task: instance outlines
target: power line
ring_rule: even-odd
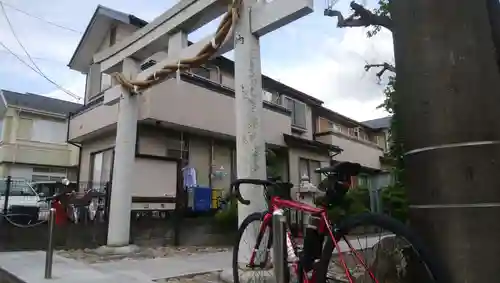
[[[51,79],[40,73],[32,66],[25,61],[18,55],[8,48],[4,43],[0,41],[0,46],[1,46],[13,56],[17,58],[20,62],[32,70],[36,73],[43,77],[49,82],[58,88],[66,93],[79,101],[80,99],[81,101],[81,97],[71,93],[71,92],[62,87]]]
[[[40,57],[30,56],[36,61],[45,61],[49,62],[63,66],[67,66],[65,62],[54,59],[44,57]],[[0,49],[0,52],[5,53],[11,55],[12,55],[9,51],[2,49]],[[15,53],[20,57],[28,57],[24,55],[25,56]]]
[[[23,60],[22,61],[21,57],[16,54],[9,49],[6,45],[2,43],[1,45],[19,60],[50,82],[61,90],[75,99],[79,100],[82,98],[77,95],[66,89],[55,82],[46,76],[43,72],[38,66],[22,43],[19,39],[7,14],[4,6],[3,2],[0,2],[0,7],[5,18],[11,31],[11,32],[18,43],[23,50],[26,55],[31,62],[33,64],[34,68]]]
[[[51,21],[45,19],[39,16],[35,15],[34,15],[12,5],[3,1],[0,1],[2,4],[10,8],[11,9],[30,17],[34,18],[51,25],[62,29],[70,31],[76,33],[81,34],[84,33],[80,31],[72,28],[61,25]]]

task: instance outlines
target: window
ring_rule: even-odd
[[[44,181],[61,181],[65,178],[64,177],[60,176],[55,176],[37,175],[32,175],[32,180],[33,182]]]
[[[60,122],[49,120],[38,119],[34,119],[32,123],[31,132],[31,140],[36,141],[50,143],[66,143],[67,126],[66,122]]]
[[[210,70],[204,67],[201,67],[193,69],[192,70],[191,72],[196,75],[210,80]]]
[[[292,123],[292,125],[298,127],[306,129],[306,107],[305,103],[292,99],[288,97],[285,97],[284,103],[286,108],[291,111]]]
[[[117,28],[116,26],[112,26],[110,30],[110,46],[113,46],[116,42],[116,38]]]
[[[17,131],[17,138],[19,139],[23,139],[27,140],[31,139],[32,135],[31,135],[33,124],[33,119],[21,117],[19,119],[19,123]]]
[[[271,103],[281,105],[280,101],[281,101],[279,93],[266,90],[263,90],[263,100]]]
[[[54,167],[33,167],[33,173],[31,177],[32,181],[60,181],[66,177],[67,172],[66,168]]]
[[[300,157],[299,162],[299,181],[304,176],[308,176],[311,183],[315,185],[319,184],[321,180],[321,174],[317,173],[314,173],[314,170],[321,167],[321,165],[319,161],[305,159]]]
[[[339,132],[343,132],[342,131],[341,127],[337,124],[334,123],[330,121],[328,122],[329,128],[330,130],[336,132],[341,133]]]
[[[265,101],[272,102],[272,93],[266,90],[261,91],[263,92],[263,100]]]
[[[40,173],[59,174],[63,174],[65,175],[67,171],[65,168],[53,167],[34,167],[33,170],[34,173]]]
[[[170,157],[176,158],[180,158],[183,160],[189,160],[189,144],[187,140],[183,136],[179,135],[179,137],[171,136],[170,135],[167,139],[167,156]]]
[[[26,181],[18,180],[12,180],[11,184],[10,185],[10,191],[9,196],[36,196],[35,192],[29,185]],[[0,184],[0,196],[5,196],[6,193],[6,189],[7,185],[5,181],[1,181]]]
[[[358,138],[360,137],[360,130],[357,126],[356,128],[349,128],[348,133],[351,136]]]
[[[358,187],[367,188],[369,188],[369,179],[367,175],[359,175],[357,178],[357,183]]]
[[[100,91],[102,92],[112,87],[112,82],[111,75],[105,73],[101,73],[101,86]]]
[[[107,150],[91,154],[91,169],[90,173],[91,173],[90,179],[94,184],[98,184],[103,186],[106,182],[111,181],[111,177],[113,166],[113,161],[114,153],[112,149]]]

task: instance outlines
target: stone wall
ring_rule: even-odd
[[[237,227],[231,228],[218,228],[213,216],[194,216],[184,217],[176,221],[174,217],[168,217],[162,218],[141,217],[131,221],[131,243],[143,246],[155,246],[174,245],[175,227],[177,222],[179,228],[178,233],[179,245],[188,246],[231,246],[235,241]],[[77,224],[72,223],[62,226],[57,226],[54,235],[54,244],[56,249],[77,249],[94,248],[105,245],[107,236],[107,223],[82,222]],[[48,242],[48,227],[46,223],[27,228],[17,227],[4,221],[0,225],[0,251],[45,250]]]

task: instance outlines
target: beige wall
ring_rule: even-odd
[[[143,105],[141,111],[142,118],[150,118],[161,121],[167,121],[171,123],[228,135],[235,136],[236,132],[236,127],[234,107],[235,99],[232,97],[208,90],[204,88],[189,83],[183,82],[177,83],[175,79],[170,79],[159,84],[145,91],[143,95]],[[264,137],[266,142],[279,145],[283,145],[283,133],[290,133],[290,117],[267,109],[263,109],[262,126]]]
[[[334,158],[338,159],[336,160],[345,161],[357,162],[365,166],[376,169],[381,169],[380,158],[383,154],[385,150],[385,142],[386,136],[385,132],[370,132],[364,128],[364,132],[369,136],[369,141],[351,136],[347,133],[349,127],[338,122],[333,121],[336,125],[340,126],[341,130],[340,132],[333,132],[329,125],[329,121],[321,116],[317,121],[318,133],[332,132],[330,134],[322,136],[317,136],[316,140],[326,143],[336,145],[345,150]]]
[[[383,152],[381,148],[373,144],[367,143],[362,143],[358,141],[355,141],[341,134],[333,133],[328,135],[317,137],[317,140],[326,143],[336,145],[343,149],[343,152],[335,157],[336,160],[343,161],[357,162],[364,166],[376,169],[380,169],[381,167],[379,158],[383,156]]]
[[[140,119],[152,119],[225,135],[235,136],[236,132],[234,105],[235,101],[233,97],[222,94],[185,82],[177,83],[175,79],[171,79],[154,86],[143,93],[140,98]],[[90,109],[71,118],[69,134],[70,140],[78,141],[84,140],[86,135],[116,124],[118,112],[118,103],[111,106],[101,105]],[[291,126],[290,116],[263,108],[263,115],[262,124],[264,137],[266,142],[283,146],[283,133],[290,134]],[[113,93],[118,96],[122,90],[117,86],[107,91],[106,95]]]
[[[21,163],[39,165],[69,167],[78,166],[78,148],[63,141],[55,143],[42,142],[32,140],[32,131],[34,126],[34,122],[38,119],[50,120],[57,123],[61,123],[61,127],[65,128],[66,120],[62,117],[55,116],[50,114],[45,114],[41,112],[35,114],[30,111],[9,108],[4,116],[2,132],[3,134],[3,140],[0,146],[0,162]]]
[[[117,121],[118,113],[118,103],[110,106],[106,105],[100,105],[96,107],[88,109],[84,112],[77,115],[71,118],[70,122],[69,133],[69,139],[73,140],[78,137],[83,138],[85,135],[93,133],[97,131],[102,131],[109,127],[115,127]],[[119,90],[119,87],[117,87],[108,91],[114,91]]]

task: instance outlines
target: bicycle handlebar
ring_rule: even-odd
[[[238,200],[241,203],[245,205],[249,205],[250,201],[243,198],[240,191],[240,185],[243,184],[250,184],[264,186],[264,187],[271,186],[275,184],[274,182],[268,180],[254,179],[238,179],[234,181],[233,181],[230,186],[231,190],[232,191],[234,187],[234,195]]]

